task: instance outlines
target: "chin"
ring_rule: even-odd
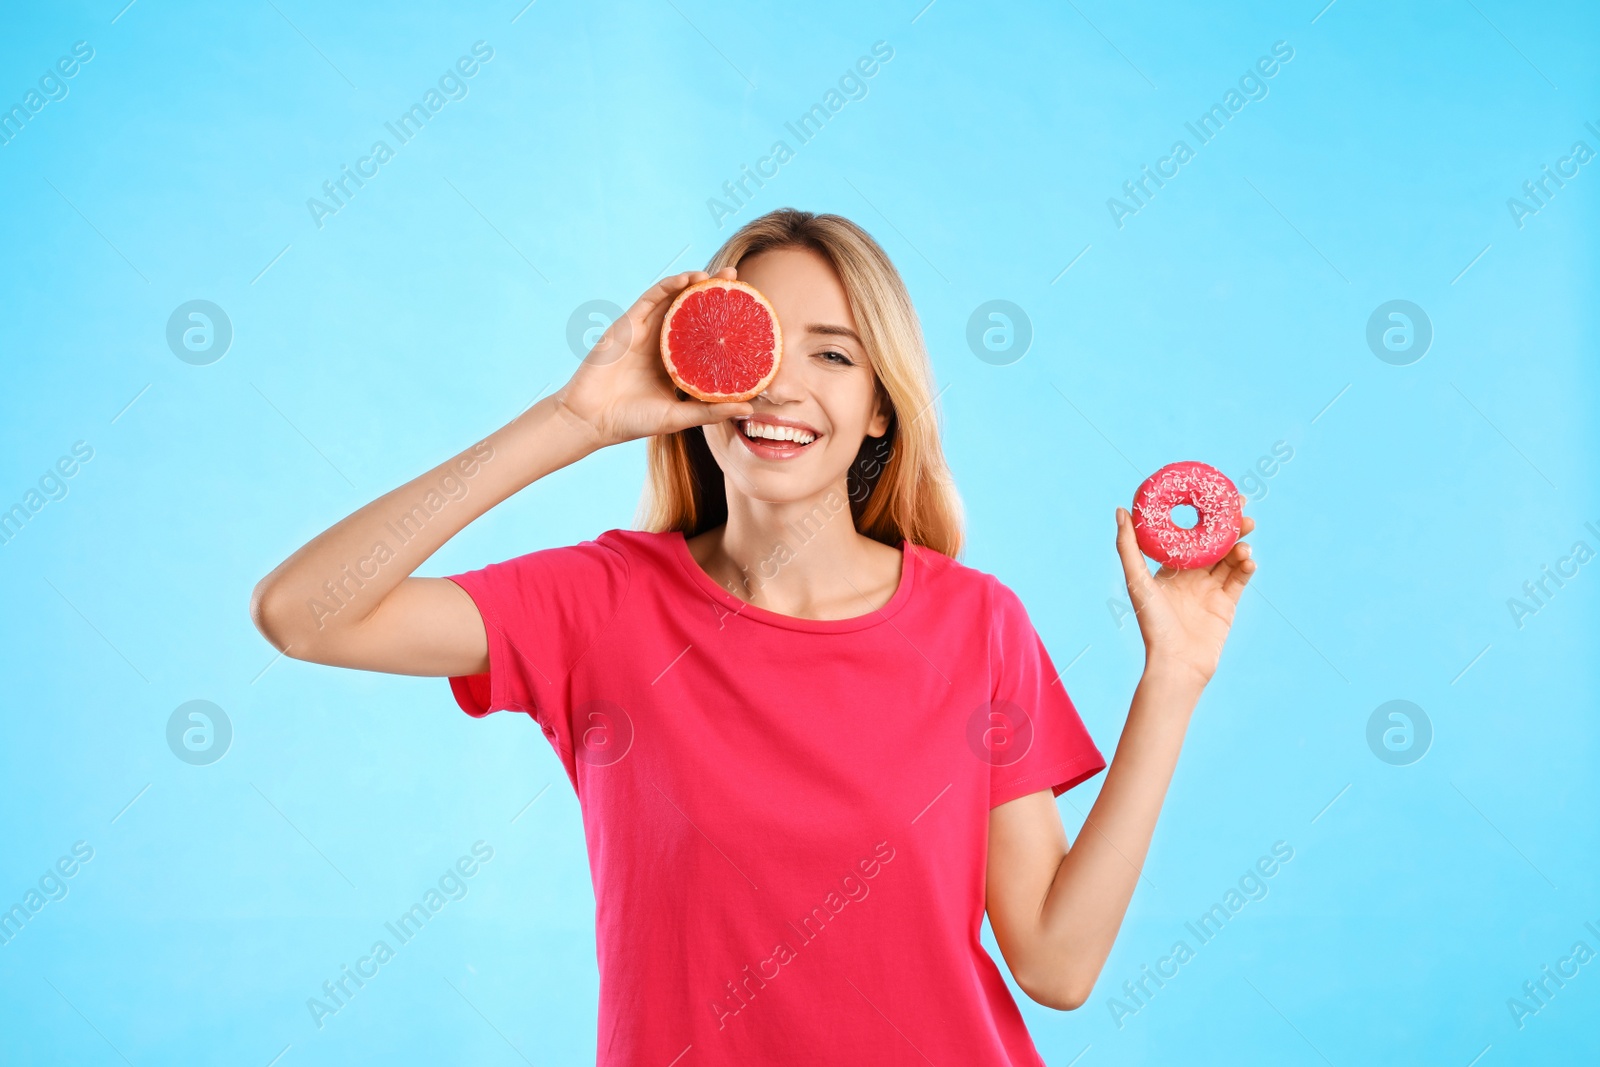
[[[818,496],[827,492],[830,487],[838,484],[837,480],[798,478],[788,472],[754,471],[744,467],[734,478],[728,479],[734,491],[747,498],[770,504],[788,504],[814,500]]]

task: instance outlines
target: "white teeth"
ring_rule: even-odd
[[[808,444],[815,440],[815,435],[794,427],[769,424],[746,420],[742,425],[742,431],[747,437],[781,441],[793,441],[802,445]]]

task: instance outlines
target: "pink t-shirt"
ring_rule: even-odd
[[[789,617],[748,604],[717,585],[695,562],[682,534],[612,530],[580,545],[548,549],[452,577],[476,602],[488,632],[489,674],[450,679],[458,704],[474,717],[503,709],[529,713],[554,747],[580,800],[596,903],[600,1065],[839,1064],[1043,1065],[1001,973],[981,943],[989,810],[1040,789],[1059,795],[1105,767],[1017,596],[998,580],[929,549],[904,543],[901,584],[885,607],[850,619],[819,621]]]

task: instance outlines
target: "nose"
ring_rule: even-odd
[[[801,357],[791,350],[791,343],[785,337],[783,355],[779,362],[778,372],[763,392],[757,397],[776,405],[786,404],[803,399],[805,395]]]

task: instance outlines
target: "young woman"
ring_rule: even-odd
[[[958,564],[960,508],[938,441],[931,370],[907,290],[881,247],[847,219],[782,209],[747,224],[711,259],[711,273],[753,283],[775,307],[785,340],[779,375],[752,403],[705,404],[676,395],[659,357],[660,323],[673,296],[708,273],[684,273],[654,285],[612,326],[565,386],[469,450],[355,512],[294,554],[258,585],[251,609],[259,629],[289,657],[361,669],[446,677],[465,712],[524,711],[544,730],[581,802],[596,902],[600,1064],[1042,1064],[1002,976],[979,940],[984,912],[1017,985],[1039,1004],[1070,1010],[1087,1000],[1127,909],[1194,705],[1214,670],[1252,563],[1244,543],[1211,570],[1148,573],[1126,512],[1118,508],[1116,543],[1146,645],[1146,663],[1111,767],[1078,843],[1070,848],[1053,797],[1105,768],[1018,597],[994,577]],[[605,446],[649,437],[649,480],[638,531],[617,530],[448,578],[413,578],[412,571],[472,520],[536,480]]]

